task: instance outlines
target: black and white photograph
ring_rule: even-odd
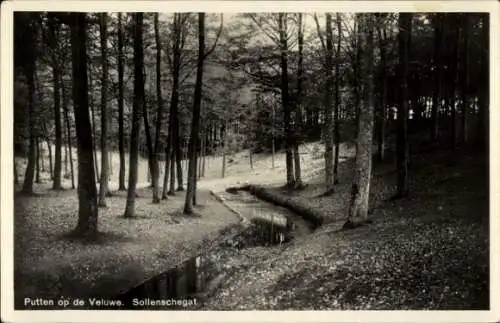
[[[10,91],[10,100],[2,94],[2,125],[11,124],[2,130],[2,196],[10,189],[11,209],[2,208],[2,236],[8,229],[11,246],[8,256],[2,251],[2,288],[9,287],[9,313],[38,313],[64,310],[59,318],[72,311],[118,311],[153,312],[168,320],[170,313],[212,311],[332,311],[331,318],[343,311],[493,311],[492,260],[492,217],[493,179],[490,167],[494,152],[492,86],[493,63],[492,21],[498,21],[498,11],[484,1],[473,10],[376,10],[339,9],[333,1],[314,7],[302,2],[283,10],[224,10],[227,2],[196,1],[179,9],[165,1],[142,8],[140,3],[113,6],[108,9],[70,10],[63,0],[49,10],[10,10],[12,48],[2,50],[2,72],[8,58],[12,69],[2,79],[2,92]],[[6,283],[4,258],[9,258],[11,282]]]

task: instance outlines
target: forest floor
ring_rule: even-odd
[[[140,197],[136,200],[136,218],[128,219],[123,217],[127,192],[114,192],[114,196],[107,198],[107,207],[99,209],[99,237],[96,242],[88,243],[73,239],[67,235],[76,226],[78,210],[76,190],[52,191],[47,183],[36,186],[37,196],[24,196],[20,195],[15,197],[15,283],[20,282],[16,287],[16,305],[22,305],[24,297],[54,299],[62,295],[72,298],[83,298],[91,296],[112,297],[157,274],[187,259],[197,252],[220,231],[228,226],[239,222],[238,217],[221,204],[206,190],[198,191],[198,205],[194,208],[198,216],[190,217],[182,215],[185,193],[181,192],[158,205],[151,202],[151,191],[148,187],[137,190]]]
[[[245,249],[231,256],[234,273],[201,309],[209,310],[250,309],[254,310],[313,309],[489,309],[489,211],[487,159],[475,152],[461,152],[451,163],[452,154],[441,147],[428,147],[411,153],[411,196],[397,200],[390,199],[395,192],[396,173],[394,159],[375,166],[371,189],[371,214],[372,224],[351,230],[341,230],[347,213],[352,172],[352,159],[340,164],[340,184],[332,196],[320,196],[324,191],[322,171],[306,179],[308,186],[301,191],[287,191],[276,184],[268,186],[268,191],[277,195],[284,194],[323,215],[326,223],[312,234],[298,238],[285,246]]]
[[[227,226],[238,223],[239,219],[209,194],[209,190],[222,193],[227,187],[248,184],[264,185],[271,194],[286,195],[321,214],[326,222],[313,233],[299,237],[282,246],[245,248],[240,250],[229,250],[221,261],[227,263],[229,276],[215,293],[201,308],[208,310],[259,309],[459,309],[488,307],[489,242],[488,179],[486,159],[472,152],[460,152],[454,163],[450,163],[451,153],[438,147],[429,147],[412,152],[410,169],[412,194],[406,199],[392,200],[396,180],[395,163],[390,155],[386,163],[375,163],[370,200],[372,224],[347,231],[340,230],[347,213],[353,162],[353,148],[345,146],[341,148],[340,182],[331,196],[323,196],[323,158],[318,143],[301,146],[303,173],[307,187],[299,191],[287,191],[282,188],[285,176],[283,154],[276,155],[274,169],[269,156],[253,156],[254,169],[250,168],[248,155],[241,153],[228,163],[226,178],[220,178],[220,158],[208,160],[206,176],[198,183],[200,207],[196,210],[202,217],[189,218],[179,215],[185,198],[183,192],[158,206],[151,203],[151,189],[141,187],[137,204],[138,219],[124,219],[125,191],[108,198],[108,208],[100,210],[99,224],[102,235],[98,242],[91,244],[68,240],[64,235],[73,229],[77,220],[77,198],[75,189],[54,193],[47,184],[37,185],[36,190],[41,195],[33,197],[15,196],[15,251],[16,281],[22,281],[22,288],[16,289],[16,299],[21,302],[23,297],[68,295],[113,295],[192,256]],[[140,187],[148,186],[144,160],[143,165]]]

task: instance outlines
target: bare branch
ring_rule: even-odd
[[[211,49],[204,54],[203,60],[205,60],[214,50],[215,49],[221,34],[223,29],[223,15],[221,12],[220,17],[221,15],[221,22],[220,27],[217,34],[215,41]]]
[[[324,39],[321,33],[321,30],[318,18],[316,13],[314,13],[314,20],[316,25],[318,36],[319,38],[324,52],[326,53],[326,47]]]

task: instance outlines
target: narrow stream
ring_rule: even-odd
[[[212,251],[193,257],[173,268],[144,282],[119,296],[123,304],[122,309],[151,310],[194,310],[198,306],[218,288],[231,273],[231,266],[225,263],[217,253],[237,252],[242,249],[260,246],[277,247],[284,245],[297,237],[309,234],[313,231],[313,225],[301,217],[285,208],[277,206],[259,199],[247,191],[228,189],[223,197],[244,216],[250,220],[251,225],[225,239]]]

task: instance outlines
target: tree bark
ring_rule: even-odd
[[[196,170],[198,140],[200,121],[201,108],[202,90],[203,74],[205,38],[205,13],[198,13],[198,49],[197,71],[194,97],[193,110],[193,114],[189,147],[189,160],[188,183],[185,202],[184,211],[185,214],[193,214],[193,206],[196,202]]]
[[[175,125],[174,129],[175,133],[175,139],[174,143],[175,149],[176,164],[177,170],[177,191],[184,191],[183,181],[182,160],[182,155],[180,143],[180,121],[178,116],[176,116],[175,119]]]
[[[325,100],[325,123],[324,127],[325,155],[325,182],[326,190],[325,194],[331,194],[334,190],[334,146],[333,131],[334,125],[332,121],[333,113],[332,99],[333,77],[332,73],[333,67],[333,40],[332,21],[332,17],[330,13],[326,13],[326,46],[325,75],[326,79]]]
[[[99,26],[100,34],[101,56],[102,71],[101,80],[101,171],[98,206],[101,207],[106,207],[106,195],[108,192],[108,180],[109,164],[108,160],[109,156],[108,151],[108,109],[107,105],[108,97],[108,73],[107,50],[107,13],[99,13]]]
[[[298,13],[298,45],[299,53],[298,64],[297,87],[297,94],[295,110],[295,129],[293,137],[293,154],[294,158],[295,188],[300,189],[304,187],[301,175],[301,166],[300,159],[299,144],[298,140],[301,132],[302,126],[302,86],[304,70],[303,69],[303,45],[304,41],[303,36],[303,32],[302,13]]]
[[[62,189],[61,176],[62,178],[62,152],[61,154],[62,146],[62,134],[60,104],[60,92],[59,73],[57,68],[53,68],[54,96],[54,108],[55,130],[55,153],[54,170],[54,174],[53,189],[58,190]]]
[[[409,63],[410,43],[412,19],[412,14],[408,13],[400,13],[398,22],[399,26],[399,32],[398,36],[399,40],[399,81],[401,85],[400,92],[400,98],[399,107],[397,111],[397,125],[398,130],[397,137],[397,167],[398,171],[397,192],[397,197],[404,197],[408,195],[409,191],[408,169],[409,157],[408,128],[408,91]]]
[[[379,120],[378,143],[378,160],[381,161],[385,160],[385,150],[386,120],[387,98],[387,65],[386,48],[387,40],[386,35],[386,31],[385,27],[381,27],[384,29],[378,28],[378,34],[380,51],[381,61],[380,70],[381,74],[382,88],[379,111]]]
[[[490,86],[489,71],[490,64],[489,60],[490,44],[489,39],[490,19],[489,14],[483,14],[482,25],[480,36],[480,41],[482,49],[481,54],[480,77],[481,83],[479,97],[479,119],[477,133],[478,142],[481,148],[487,151],[489,150],[489,116],[490,112],[489,87]]]
[[[71,129],[69,117],[67,101],[67,97],[65,87],[63,82],[62,75],[61,76],[62,100],[63,104],[63,109],[64,117],[66,125],[67,139],[67,144],[69,153],[69,157],[70,167],[71,177],[72,189],[75,189],[74,169],[73,165],[71,135]]]
[[[334,169],[333,180],[334,184],[339,184],[339,176],[338,171],[339,163],[340,141],[340,130],[339,117],[341,100],[340,85],[340,81],[341,77],[340,72],[341,48],[342,32],[342,28],[341,13],[336,14],[338,36],[337,43],[337,48],[335,60],[335,96],[334,119],[334,140],[335,146],[334,165]]]
[[[60,101],[61,103],[60,94],[60,75],[61,73],[59,64],[61,63],[57,59],[57,55],[55,52],[52,57],[52,66],[54,90],[53,92],[54,110],[55,134],[55,152],[54,171],[53,190],[62,190],[62,184],[61,179],[62,173],[62,127],[61,114]],[[52,16],[49,16],[49,25],[51,36],[55,43],[56,48],[58,44],[57,25]]]
[[[370,183],[372,168],[372,144],[373,134],[374,102],[373,83],[374,67],[373,60],[374,56],[373,31],[373,14],[356,14],[361,16],[360,27],[363,39],[363,44],[358,43],[357,46],[366,46],[362,56],[363,71],[359,75],[364,75],[363,98],[362,102],[366,105],[363,109],[359,109],[355,164],[355,173],[351,191],[351,198],[348,217],[345,227],[349,227],[360,220],[365,221],[368,217]]]
[[[171,127],[169,123],[168,132],[168,138],[167,145],[165,151],[165,160],[164,177],[162,193],[162,200],[166,200],[167,198],[168,181],[169,179],[170,168],[172,156],[172,136]]]
[[[434,87],[432,108],[431,115],[431,140],[436,142],[439,138],[439,112],[442,108],[442,92],[443,72],[444,74],[442,59],[443,61],[443,50],[444,46],[443,41],[443,34],[444,30],[443,17],[444,13],[437,13],[434,18],[434,51],[433,56],[434,78]]]
[[[154,158],[152,179],[153,189],[153,203],[160,203],[159,192],[159,163],[158,159],[161,152],[160,149],[160,141],[162,122],[163,121],[164,107],[162,95],[161,72],[161,61],[162,57],[161,54],[162,48],[159,29],[159,13],[155,13],[154,18],[155,39],[156,43],[156,80],[157,102],[157,109],[156,124],[155,135],[154,152],[155,158]]]
[[[458,131],[457,122],[458,124],[457,115],[457,98],[459,97],[460,83],[460,59],[461,61],[460,52],[460,47],[462,35],[462,30],[460,24],[460,20],[459,16],[455,16],[457,21],[457,25],[455,29],[455,39],[456,41],[454,51],[455,49],[454,65],[452,69],[454,73],[453,78],[451,89],[451,114],[452,122],[451,126],[452,130],[451,139],[451,145],[454,152],[458,147]],[[455,160],[454,156],[452,160]]]
[[[41,183],[40,174],[40,158],[41,160],[40,146],[39,137],[37,136],[35,136],[36,154],[36,169],[35,182],[37,183]]]
[[[94,155],[94,166],[95,170],[96,180],[98,183],[100,180],[98,163],[97,152],[96,136],[95,129],[96,124],[95,119],[95,113],[93,101],[92,96],[89,95],[89,104],[92,116],[91,120],[92,138],[93,147]],[[88,73],[89,77],[89,83],[92,88],[93,84],[91,76],[91,72]]]
[[[119,191],[126,191],[125,182],[125,156],[124,133],[124,60],[123,47],[124,39],[122,23],[122,13],[118,13],[118,106],[119,116],[118,120],[119,128],[118,133],[120,162],[119,177]]]
[[[28,161],[25,173],[22,192],[26,194],[33,194],[33,182],[35,173],[36,153],[35,130],[35,109],[34,105],[35,85],[34,80],[36,71],[35,66],[36,59],[35,52],[35,44],[36,38],[34,34],[35,30],[30,21],[26,27],[26,38],[22,41],[26,42],[27,51],[24,55],[25,62],[24,71],[26,78],[28,90],[28,120],[29,142]]]
[[[287,13],[278,13],[279,42],[280,51],[281,83],[280,88],[281,86],[282,105],[284,113],[284,117],[286,161],[286,187],[294,187],[295,181],[293,162],[293,143],[291,127],[291,116],[289,95],[288,72],[288,53],[287,30]]]
[[[85,13],[71,13],[71,33],[73,88],[73,105],[76,122],[76,131],[78,146],[78,195],[79,205],[78,224],[74,232],[83,237],[89,238],[93,237],[97,234],[98,226],[97,192],[96,187],[93,160],[93,151],[92,134],[88,106],[87,63],[86,40],[86,18]]]
[[[469,69],[470,63],[470,27],[471,27],[469,15],[463,14],[462,18],[463,20],[464,37],[463,52],[463,64],[462,69],[463,75],[461,79],[462,83],[461,87],[462,95],[462,116],[461,123],[462,133],[461,131],[462,136],[461,140],[464,145],[468,145],[468,118],[470,102],[469,88],[470,86],[470,73]]]
[[[143,37],[142,33],[143,29],[143,13],[138,12],[133,14],[134,16],[134,101],[132,117],[132,128],[130,142],[129,174],[127,199],[124,217],[135,217],[135,210],[136,188],[138,176],[139,144],[139,136],[141,124],[140,120],[145,102],[143,69],[144,65],[143,42]]]
[[[52,180],[54,179],[53,164],[52,160],[53,158],[52,153],[52,149],[50,140],[47,136],[46,141],[46,143],[48,148],[49,158],[49,163],[50,179]]]

